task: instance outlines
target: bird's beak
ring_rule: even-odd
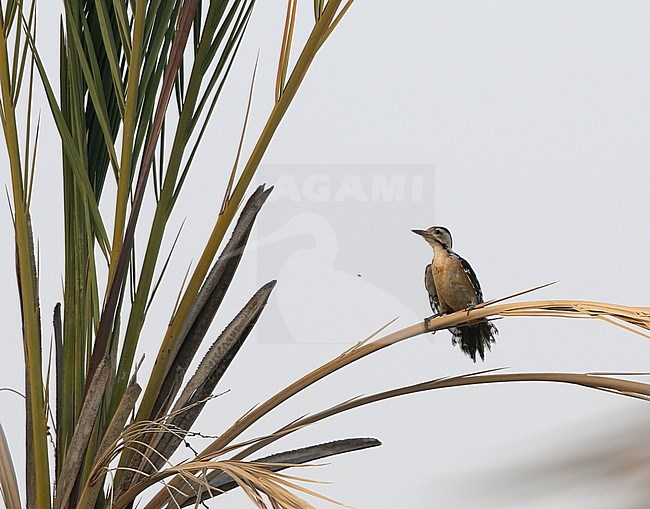
[[[428,234],[429,233],[424,230],[421,230],[413,229],[412,232],[424,237],[426,237]]]

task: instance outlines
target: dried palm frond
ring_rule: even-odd
[[[110,506],[114,509],[122,509],[129,505],[137,495],[149,487],[169,477],[178,476],[194,486],[197,492],[201,490],[209,491],[214,490],[204,479],[201,473],[207,471],[218,471],[226,475],[238,485],[258,508],[262,509],[273,508],[291,509],[302,508],[313,508],[313,506],[293,492],[300,492],[331,503],[343,505],[334,500],[298,484],[298,482],[318,482],[306,478],[293,476],[275,471],[289,466],[296,467],[312,466],[308,464],[265,463],[229,460],[222,461],[192,461],[156,472],[148,476],[132,487],[128,491],[112,502]]]
[[[270,465],[266,467],[274,471],[278,471],[300,464],[310,463],[324,458],[349,452],[356,451],[381,445],[379,440],[372,438],[355,438],[334,441],[275,454],[254,460],[255,463]],[[181,507],[186,507],[195,503],[197,498],[205,500],[237,487],[237,483],[225,473],[212,471],[203,477],[208,483],[211,489],[184,493],[180,490],[174,494],[172,505],[177,505]],[[251,444],[264,443],[264,438]]]
[[[79,509],[92,509],[95,505],[96,500],[103,485],[104,477],[104,472],[114,458],[117,449],[117,445],[122,438],[125,425],[135,406],[136,401],[141,391],[141,387],[133,379],[124,394],[124,396],[104,436],[96,454],[96,460],[87,479],[86,485],[80,496],[80,500],[78,505]]]
[[[65,509],[68,505],[68,499],[78,477],[95,422],[96,417],[101,405],[105,388],[109,378],[110,358],[106,355],[99,364],[96,374],[92,381],[79,417],[77,425],[62,465],[57,484],[56,495],[54,499],[54,509]]]
[[[206,455],[212,454],[228,443],[264,415],[294,395],[326,376],[364,357],[384,348],[424,333],[465,324],[478,320],[498,316],[560,316],[566,318],[597,318],[638,333],[645,337],[645,333],[637,329],[650,330],[650,307],[638,307],[574,300],[548,300],[542,301],[487,305],[470,310],[432,318],[370,341],[360,343],[337,357],[324,364],[287,387],[256,408],[234,425],[202,453]]]
[[[277,473],[288,468],[300,466],[311,466],[313,462],[327,457],[379,446],[381,442],[373,438],[351,438],[311,446],[259,458],[251,462],[234,459],[219,461],[205,461],[197,458],[173,466],[168,460],[165,469],[157,468],[148,474],[130,467],[126,471],[139,474],[139,480],[124,490],[114,491],[110,507],[125,507],[133,498],[155,483],[163,482],[174,507],[186,506],[195,502],[198,496],[203,500],[240,487],[249,493],[266,496],[273,507],[284,507],[283,503],[296,502],[295,496],[282,488],[299,491],[334,502],[292,482],[309,480],[284,474],[275,476],[268,473]],[[165,418],[149,422],[135,421],[124,429],[110,445],[103,443],[99,450],[98,458],[90,473],[79,503],[80,509],[92,509],[94,497],[106,474],[116,470],[125,470],[121,467],[111,468],[110,464],[126,450],[134,451],[136,457],[156,459],[157,452],[143,440],[148,435],[168,434],[183,439],[189,435],[205,436],[199,433],[189,433],[185,430],[165,423]],[[222,452],[227,453],[273,438],[271,436],[262,436],[229,446]],[[181,489],[165,484],[165,479],[170,476],[176,476],[183,481]],[[287,507],[312,507],[302,500],[301,505]],[[249,480],[248,476],[257,476],[257,482]],[[260,490],[255,487],[266,486],[268,490]],[[132,383],[131,387],[139,391],[137,384]],[[264,499],[256,496],[256,500]]]
[[[494,305],[478,306],[473,310],[466,313],[468,318],[472,317],[471,321],[491,316],[535,316],[565,318],[596,318],[620,327],[634,333],[650,339],[650,335],[642,331],[650,329],[650,306],[629,306],[599,302],[574,300],[545,300],[537,301]],[[435,319],[427,321],[426,326],[434,330],[445,328],[444,324]]]
[[[270,436],[253,443],[236,455],[233,459],[243,459],[258,450],[291,433],[325,419],[350,410],[373,403],[411,394],[438,389],[475,385],[516,382],[550,382],[581,386],[645,400],[650,400],[650,384],[607,376],[582,373],[493,373],[501,369],[495,369],[441,378],[360,397],[353,398],[308,416],[299,419],[278,430]],[[630,376],[634,373],[622,373],[621,375]],[[207,477],[212,482],[213,474]]]
[[[255,422],[290,398],[323,378],[360,359],[387,347],[428,332],[445,329],[492,317],[503,316],[550,316],[566,318],[597,318],[647,337],[643,330],[650,330],[650,308],[575,300],[552,300],[496,304],[510,297],[482,304],[472,309],[431,318],[381,337],[374,337],[360,342],[291,384],[243,416],[196,457],[205,461],[220,456],[228,445]],[[360,405],[404,394],[443,387],[447,384],[464,385],[512,381],[548,381],[570,383],[642,398],[650,396],[648,385],[607,377],[566,373],[548,374],[527,374],[481,375],[488,378],[466,377],[431,381],[382,393],[362,399],[355,399],[341,405],[340,412]],[[248,449],[249,453],[310,422],[309,417],[282,428],[265,442],[261,441]],[[156,509],[165,503],[168,493],[162,490],[147,504],[146,509]],[[169,485],[177,488],[182,484],[180,479],[173,479]],[[519,295],[535,291],[538,287],[515,294]]]

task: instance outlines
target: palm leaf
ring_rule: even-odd
[[[171,412],[168,426],[176,431],[174,433],[166,432],[158,434],[152,434],[147,438],[143,438],[142,442],[150,446],[149,452],[143,452],[143,458],[131,466],[131,472],[141,473],[132,477],[127,474],[119,491],[125,490],[139,481],[142,475],[150,474],[162,467],[180,445],[203,409],[214,389],[255,325],[265,306],[276,281],[271,281],[258,290],[255,294],[223,331],[207,352],[193,376],[186,385]],[[175,381],[182,380],[182,371],[177,367],[174,371],[177,375]],[[166,401],[171,401],[175,394],[171,392]],[[179,386],[176,382],[171,388]]]
[[[274,465],[267,468],[273,471],[279,471],[296,465],[309,463],[332,456],[379,446],[383,444],[379,440],[372,438],[355,438],[351,439],[344,439],[283,452],[257,459],[253,462]],[[210,490],[205,489],[200,492],[200,500],[204,501],[236,488],[238,484],[230,476],[223,472],[213,472],[207,476]],[[196,503],[197,496],[194,492],[188,497],[184,498],[179,492],[174,498],[174,503],[183,508]]]
[[[21,509],[20,497],[17,479],[12,458],[6,436],[0,423],[0,487],[4,504],[7,509]]]
[[[146,389],[136,418],[142,420],[150,418],[154,404],[173,361],[181,331],[211,264],[240,203],[280,122],[292,101],[326,34],[337,14],[341,0],[330,0],[312,31],[296,63],[280,99],[275,105],[231,195],[227,199],[227,206],[219,215],[202,255],[192,275],[157,356],[156,365]]]
[[[251,196],[244,207],[230,239],[223,252],[213,267],[200,291],[184,328],[181,332],[181,338],[171,372],[184,375],[196,353],[223,300],[233,278],[242,256],[256,218],[273,188],[266,190],[261,185]],[[169,395],[173,376],[168,376],[162,386],[161,394]],[[162,397],[155,402],[153,412],[155,416],[168,410],[162,407]]]
[[[14,59],[10,58],[10,45],[8,38],[12,32],[19,31],[22,23],[22,8],[16,4],[7,5],[7,17],[0,15],[0,110],[5,142],[7,148],[14,210],[13,214],[16,252],[16,268],[23,332],[23,343],[25,355],[26,421],[26,444],[27,506],[46,509],[50,494],[44,390],[41,368],[42,364],[39,292],[29,207],[29,193],[25,188],[23,171],[25,166],[21,158],[16,112],[18,93],[13,87],[18,80],[16,69],[21,74],[25,61],[16,55],[22,47],[13,45]],[[31,31],[24,33],[29,43],[35,34],[35,25],[27,25]],[[31,102],[31,93],[27,101]],[[10,59],[15,64],[10,66]]]

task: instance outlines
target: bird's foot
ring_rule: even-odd
[[[468,316],[470,312],[476,308],[477,304],[471,304],[467,306],[465,310],[467,314]]]
[[[425,319],[424,320],[424,325],[428,330],[428,325],[430,321],[438,317],[443,316],[440,314],[435,314]],[[430,332],[433,334],[435,334],[436,331],[434,330]]]

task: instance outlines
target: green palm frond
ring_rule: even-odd
[[[30,73],[29,83],[31,83],[31,63],[30,42],[35,35],[36,27],[32,9],[23,31],[24,12],[22,2],[8,2],[4,11],[0,13],[0,115],[9,162],[16,254],[16,273],[18,284],[22,324],[25,359],[27,485],[27,504],[38,509],[45,509],[49,506],[50,491],[46,415],[45,391],[41,369],[42,363],[39,291],[29,205],[31,173],[34,171],[28,160],[29,151],[25,148],[21,154],[17,117],[19,109],[21,85],[25,71]],[[27,99],[27,110],[31,117],[31,89]]]
[[[3,501],[7,509],[21,509],[20,495],[18,486],[18,482],[7,438],[0,423],[0,490],[2,494]]]

